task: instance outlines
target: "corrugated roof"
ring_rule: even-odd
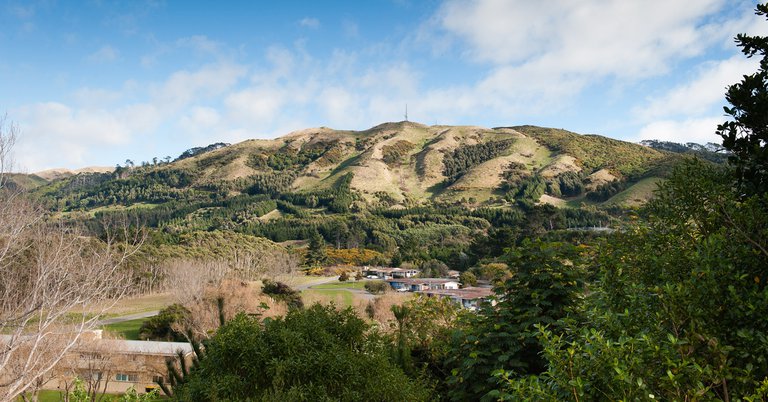
[[[108,352],[123,353],[163,355],[172,356],[177,354],[178,349],[182,351],[186,354],[192,353],[193,350],[190,344],[185,342],[170,342],[148,341],[126,340],[117,340],[103,339],[94,342],[98,344],[98,348],[106,348]],[[87,344],[77,348],[79,350],[88,349]]]

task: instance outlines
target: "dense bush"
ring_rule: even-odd
[[[179,331],[176,326],[183,325],[184,320],[188,318],[190,311],[180,304],[174,304],[161,310],[157,315],[150,318],[143,323],[139,330],[139,338],[143,340],[170,341],[182,342],[187,340],[184,333]]]
[[[364,286],[367,291],[373,294],[380,294],[385,292],[389,289],[389,285],[385,282],[380,280],[374,280],[365,282]]]
[[[514,140],[501,140],[499,141],[494,141],[473,145],[469,145],[458,147],[451,153],[444,156],[443,162],[444,166],[443,173],[447,178],[448,183],[454,182],[470,169],[475,166],[494,158],[504,153],[509,147]]]
[[[398,367],[389,360],[386,343],[349,309],[341,311],[332,306],[315,305],[305,310],[292,310],[284,318],[268,319],[261,322],[242,313],[221,327],[206,346],[205,358],[197,369],[193,369],[184,384],[174,390],[174,399],[186,401],[243,400],[282,401],[322,401],[333,400],[356,401],[417,401],[429,399],[430,395],[427,389],[415,379],[410,378]]]
[[[263,281],[262,292],[276,300],[285,302],[291,309],[299,309],[303,307],[303,303],[300,292],[281,282],[264,279]]]

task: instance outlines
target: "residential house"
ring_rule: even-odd
[[[491,297],[494,291],[490,288],[472,287],[467,287],[459,289],[431,289],[418,291],[418,293],[424,294],[429,297],[446,297],[451,299],[458,303],[463,307],[472,310],[476,310],[481,302],[487,301],[494,305],[497,303]]]
[[[411,278],[417,276],[420,272],[420,270],[414,269],[410,269],[386,267],[364,267],[362,271],[364,276],[371,279],[380,279],[384,280],[398,278]]]
[[[402,279],[389,279],[387,281],[393,289],[400,291],[407,291],[414,292],[427,290],[458,289],[460,285],[458,281],[452,279],[438,278],[404,278]]]

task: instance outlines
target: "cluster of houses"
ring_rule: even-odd
[[[493,292],[490,286],[484,287],[462,287],[458,279],[458,271],[449,272],[449,278],[418,278],[420,271],[416,269],[411,269],[380,267],[364,267],[363,274],[366,278],[385,280],[395,291],[419,293],[431,297],[449,298],[464,307],[473,310],[477,309],[480,303],[484,301],[495,302],[491,297]]]

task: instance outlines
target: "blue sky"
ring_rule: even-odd
[[[136,162],[178,155],[189,147],[254,138],[272,138],[298,129],[323,126],[339,129],[365,129],[387,121],[401,121],[407,103],[410,120],[427,124],[474,125],[488,127],[533,124],[628,140],[659,139],[681,142],[720,142],[714,134],[716,123],[723,121],[724,89],[757,68],[756,62],[742,57],[732,40],[737,32],[768,35],[768,22],[753,14],[755,2],[735,0],[554,0],[543,2],[524,0],[235,1],[225,2],[165,1],[26,1],[0,0],[0,112],[17,125],[21,134],[14,153],[18,169],[29,172],[58,167],[113,166],[130,158]]]

